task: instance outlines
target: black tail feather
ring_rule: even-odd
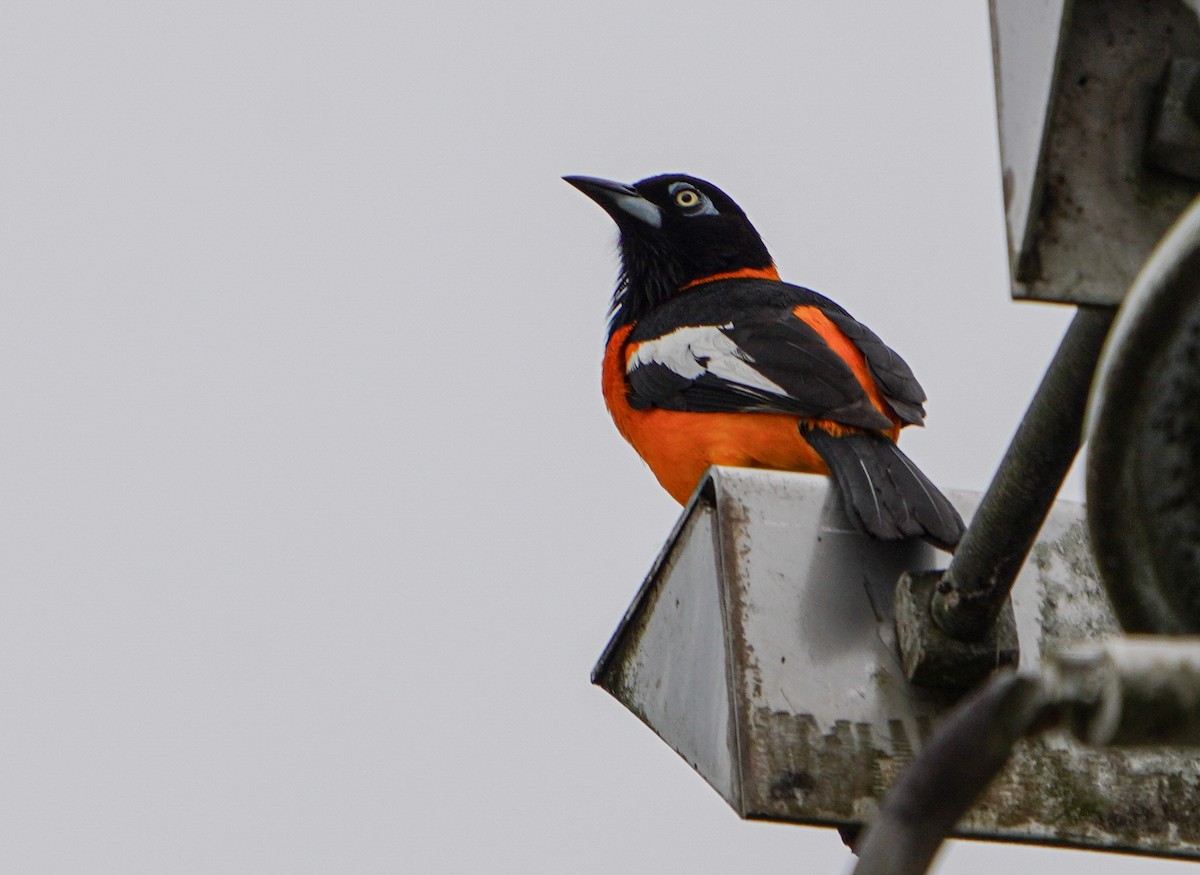
[[[876,538],[889,541],[918,536],[941,548],[952,550],[965,530],[961,517],[941,492],[892,441],[877,433],[852,433],[837,437],[818,427],[804,431],[804,437],[827,464],[842,496],[847,514],[856,528]]]

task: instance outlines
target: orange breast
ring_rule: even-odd
[[[604,361],[602,383],[605,400],[617,428],[646,462],[664,488],[681,504],[687,501],[706,469],[711,465],[766,468],[828,474],[825,464],[800,435],[797,417],[783,414],[744,413],[692,413],[657,409],[635,410],[626,401],[624,341],[631,327],[625,327],[615,332],[607,347]]]

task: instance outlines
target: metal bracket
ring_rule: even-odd
[[[1173,118],[1160,84],[1172,60],[1200,57],[1200,24],[1192,7],[1180,0],[1074,0],[991,0],[999,130],[1014,298],[1109,306],[1119,303],[1151,249],[1197,191],[1197,181],[1151,166],[1152,152],[1174,145],[1174,134],[1161,129],[1152,141],[1151,119]]]
[[[980,683],[997,669],[1017,666],[1019,655],[1017,628],[1011,600],[1006,597],[995,621],[979,640],[964,641],[948,635],[930,613],[934,594],[944,578],[944,571],[909,572],[901,576],[894,598],[898,644],[905,675],[913,684],[950,689],[965,689]]]

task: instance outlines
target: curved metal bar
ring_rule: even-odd
[[[1088,428],[1090,451],[1087,472],[1088,521],[1098,566],[1122,625],[1129,631],[1175,634],[1200,632],[1200,199],[1196,200],[1164,238],[1142,270],[1120,310],[1100,364],[1090,406]]]

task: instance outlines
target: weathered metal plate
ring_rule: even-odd
[[[895,645],[890,592],[901,571],[940,567],[948,557],[920,542],[884,545],[851,531],[824,477],[744,469],[714,468],[682,516],[681,522],[595,669],[594,680],[617,697],[691,763],[742,817],[824,825],[853,825],[870,818],[883,794],[927,737],[934,721],[952,703],[948,695],[912,688],[904,679]],[[960,825],[956,835],[1200,857],[1200,767],[1181,752],[1090,750],[1056,734],[1023,744],[1008,768]],[[1042,647],[1118,633],[1116,622],[1096,577],[1087,546],[1081,505],[1057,502],[1012,593],[1024,666],[1037,667]],[[967,519],[978,496],[949,493]]]
[[[1195,180],[1154,168],[1147,160],[1148,136],[1162,100],[1162,81],[1171,58],[1200,57],[1200,25],[1193,10],[1181,0],[1072,0],[992,0],[993,38],[1002,165],[1014,297],[1082,304],[1116,305],[1158,240],[1200,187]]]

